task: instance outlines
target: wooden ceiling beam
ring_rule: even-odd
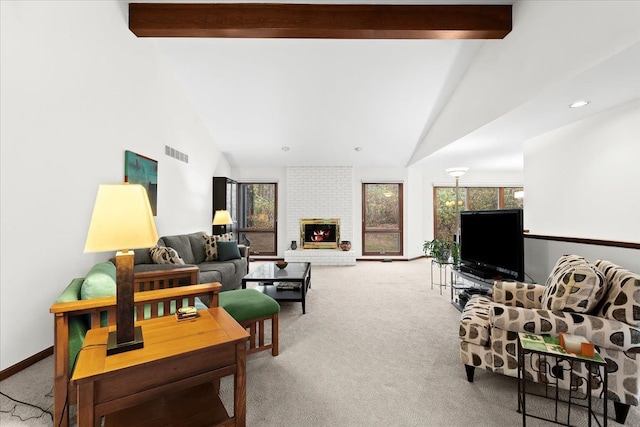
[[[512,30],[512,5],[407,5],[295,4],[273,3],[219,3],[215,4],[199,3],[190,4],[178,3],[130,3],[129,8],[129,29],[139,37],[295,38],[358,39],[502,39]]]

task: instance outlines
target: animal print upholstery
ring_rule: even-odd
[[[218,256],[217,241],[233,241],[233,233],[229,232],[224,234],[216,235],[207,235],[203,236],[205,243],[205,261],[209,262],[218,260]]]
[[[155,246],[149,249],[150,254],[153,260],[157,264],[170,264],[183,265],[186,263],[180,257],[175,249],[169,247],[159,246]]]
[[[640,277],[606,261],[597,261],[596,265],[607,281],[606,288],[617,296],[605,294],[603,301],[610,303],[608,308],[603,305],[592,311],[594,315],[565,311],[554,311],[543,309],[540,300],[546,290],[546,286],[513,282],[495,282],[492,301],[483,296],[472,296],[461,315],[460,334],[460,357],[463,364],[514,377],[518,375],[517,332],[527,332],[557,336],[561,331],[583,336],[590,340],[607,362],[608,378],[607,399],[638,406],[640,398],[640,332],[639,317],[633,317],[634,311],[640,314],[640,302],[632,297],[640,298]],[[572,388],[580,394],[586,395],[587,387],[591,387],[593,396],[603,397],[603,369],[586,372],[583,364],[573,363],[574,375],[564,375],[557,380],[561,389]],[[525,378],[542,383],[554,383],[558,370],[554,368],[555,358],[526,355],[525,364]],[[568,256],[562,259],[563,268],[573,268],[585,263],[584,257]],[[570,362],[563,362],[561,368],[563,372],[569,372]],[[556,276],[562,273],[554,268]],[[617,307],[614,303],[619,296]],[[628,322],[629,317],[635,321]]]
[[[610,284],[610,289],[597,315],[610,319],[618,320],[627,323],[631,325],[640,326],[640,275],[633,273],[614,264],[608,261],[598,260],[595,264],[600,271],[605,275],[606,279]]]

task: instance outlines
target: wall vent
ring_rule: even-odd
[[[185,163],[189,163],[189,156],[186,154],[166,145],[165,146],[165,153],[166,155],[174,158]]]

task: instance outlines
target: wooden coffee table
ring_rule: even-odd
[[[266,262],[255,270],[245,276],[242,280],[242,288],[245,289],[248,282],[258,282],[259,284],[256,289],[268,295],[279,302],[301,302],[303,315],[306,313],[306,295],[311,286],[311,264],[306,262],[298,263],[291,262],[283,269],[279,269],[274,262]],[[295,289],[281,289],[284,287],[295,287]]]
[[[245,427],[246,421],[246,345],[249,335],[224,309],[217,307],[206,310],[199,310],[197,319],[177,321],[174,315],[137,322],[143,328],[144,348],[106,357],[107,332],[114,327],[97,328],[88,331],[71,380],[77,385],[77,423],[79,427],[100,425],[102,416],[105,416],[105,425],[175,425],[178,420],[180,425],[235,426]],[[234,406],[232,417],[227,413],[218,396],[219,378],[234,374]]]

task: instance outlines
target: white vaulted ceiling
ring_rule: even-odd
[[[403,4],[513,4],[513,31],[503,40],[376,40],[156,38],[160,52],[166,57],[218,147],[233,166],[312,166],[403,167],[412,165],[423,168],[463,165],[479,170],[521,170],[523,165],[522,146],[526,139],[640,97],[640,2],[507,1],[407,2],[384,1]],[[568,103],[584,98],[592,102],[583,109],[568,109]]]

